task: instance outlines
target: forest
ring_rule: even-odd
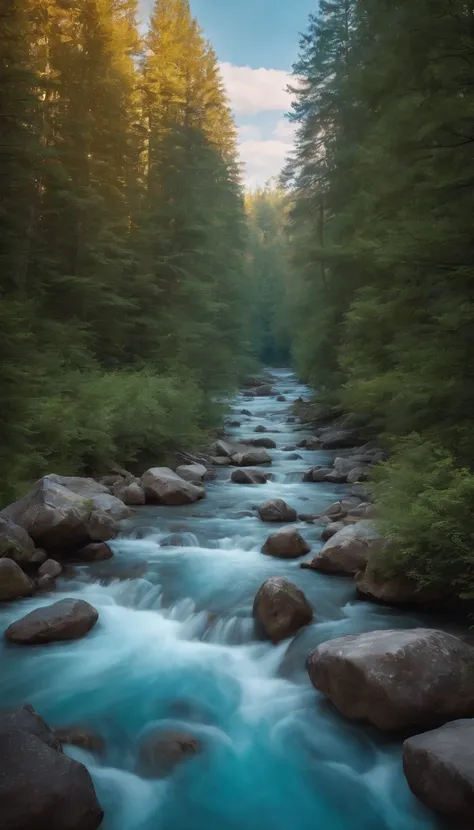
[[[135,0],[9,0],[0,16],[0,106],[2,121],[0,244],[2,351],[0,360],[2,500],[9,500],[45,471],[83,474],[102,470],[112,458],[130,466],[200,442],[221,420],[220,400],[237,387],[240,378],[259,365],[293,363],[301,378],[314,386],[321,401],[341,407],[371,427],[390,449],[390,461],[380,467],[375,485],[383,529],[392,543],[382,565],[387,571],[410,573],[424,586],[440,580],[456,584],[460,595],[474,591],[474,475],[472,356],[474,332],[472,225],[474,153],[474,18],[471,4],[457,0],[321,0],[302,39],[294,74],[292,121],[297,129],[296,145],[279,185],[245,193],[238,159],[236,131],[214,53],[190,11],[188,0],[157,0],[146,34],[137,25]]]

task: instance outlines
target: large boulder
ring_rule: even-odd
[[[261,504],[258,508],[259,515],[262,521],[269,522],[294,522],[297,518],[297,513],[295,509],[291,507],[282,499],[270,499]]]
[[[110,546],[104,542],[99,543],[92,543],[77,550],[72,553],[70,558],[76,562],[98,562],[108,560],[112,558],[114,554]]]
[[[267,484],[267,474],[264,470],[247,468],[245,469],[237,469],[232,471],[231,478],[232,482],[240,484],[252,485],[261,484]]]
[[[0,715],[0,797],[2,830],[96,830],[102,822],[103,811],[97,799],[89,773],[84,766],[62,753],[61,746],[54,733],[31,707],[22,707],[14,712]]]
[[[111,495],[105,487],[94,482],[96,490],[95,494],[89,491],[87,495],[72,490],[62,482],[75,486],[78,491],[82,488],[77,482],[93,480],[51,475],[38,480],[26,496],[1,511],[1,517],[10,519],[25,530],[38,546],[48,549],[67,548],[93,541],[105,541],[117,534],[115,522],[118,517],[124,518],[131,513],[123,503]]]
[[[310,551],[311,547],[302,536],[297,529],[284,527],[269,536],[263,546],[262,551],[264,554],[280,558],[289,559],[298,558],[306,554]]]
[[[233,465],[241,467],[248,466],[270,465],[272,463],[272,459],[269,453],[264,449],[254,448],[256,449],[249,449],[239,452],[232,456],[231,460]]]
[[[412,737],[405,741],[403,748],[403,765],[406,778],[413,793],[428,807],[438,812],[454,823],[463,823],[466,828],[471,826],[474,813],[474,719],[463,719],[448,723],[435,730]]]
[[[175,732],[152,732],[143,739],[139,746],[138,773],[145,778],[160,778],[168,776],[177,765],[193,757],[200,752],[200,744],[192,735]]]
[[[9,558],[4,558],[0,560],[0,601],[8,601],[32,595],[34,591],[34,583],[22,570],[18,564]]]
[[[309,470],[304,476],[304,481],[309,482],[321,482],[325,481],[327,476],[333,472],[331,468],[327,467],[314,467]]]
[[[283,577],[270,577],[260,588],[255,598],[253,608],[253,615],[256,621],[258,629],[275,644],[295,634],[298,630],[312,621],[313,617],[313,611],[303,592],[292,583]]]
[[[75,494],[83,497],[91,502],[96,510],[106,513],[110,517],[117,522],[132,516],[133,512],[125,506],[122,501],[110,493],[110,489],[91,478],[72,476],[62,476],[53,474],[48,476],[49,480],[58,484]]]
[[[371,468],[367,466],[358,465],[349,472],[347,476],[347,483],[352,484],[369,481],[371,477]]]
[[[362,521],[347,526],[335,533],[313,559],[309,565],[313,569],[327,573],[349,575],[354,575],[365,568],[370,555],[381,550],[386,543],[370,522]]]
[[[0,516],[0,558],[6,557],[11,559],[19,564],[27,564],[31,562],[35,554],[35,544],[23,527],[17,525],[9,518]]]
[[[262,437],[258,438],[250,438],[245,440],[245,443],[257,448],[274,449],[277,447],[276,442],[272,439],[268,437]]]
[[[122,501],[125,505],[134,507],[144,505],[146,502],[145,492],[139,483],[133,482],[132,483],[123,485],[117,488],[115,492],[116,497]]]
[[[169,468],[163,467],[150,468],[141,478],[141,485],[145,492],[147,501],[170,505],[180,505],[193,503],[205,496],[205,491],[203,487],[197,486],[183,479]]]
[[[82,600],[64,599],[50,605],[36,609],[10,625],[5,632],[6,641],[19,645],[32,645],[67,640],[75,640],[84,637],[97,623],[99,615],[96,609],[88,603]]]
[[[391,731],[410,730],[437,726],[451,719],[474,716],[474,649],[456,637],[437,630],[420,628],[407,630],[388,630],[341,637],[322,644],[310,654],[307,664],[309,675],[314,686],[325,694],[342,714],[349,718],[368,722],[382,730]]]
[[[356,430],[352,429],[339,429],[331,427],[321,430],[319,436],[321,449],[335,449],[339,448],[352,447],[356,445],[358,440],[358,434]]]
[[[257,386],[252,389],[248,390],[247,394],[251,393],[250,394],[256,397],[270,397],[268,396],[276,397],[278,393],[274,389],[270,384],[263,384],[258,386]]]
[[[335,534],[344,529],[345,525],[340,521],[335,522],[331,522],[323,527],[321,535],[323,540],[327,541],[332,538]]]
[[[176,472],[180,477],[186,481],[195,482],[201,482],[207,473],[207,468],[203,465],[199,463],[192,463],[194,464],[181,465],[177,467]]]
[[[426,606],[441,607],[448,602],[448,593],[445,587],[434,587],[420,588],[413,579],[406,575],[388,576],[381,572],[377,565],[369,560],[366,568],[358,573],[356,579],[356,588],[361,597],[377,603],[398,606]]]

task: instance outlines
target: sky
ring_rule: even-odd
[[[261,185],[280,172],[286,155],[291,151],[293,136],[292,125],[284,118],[290,107],[290,97],[286,90],[292,65],[298,54],[299,34],[307,29],[309,13],[316,11],[317,0],[190,0],[192,11],[215,49],[238,128],[240,152],[246,184],[251,187]],[[142,7],[149,10],[152,0],[142,0]]]

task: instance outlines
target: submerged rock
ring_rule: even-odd
[[[280,558],[289,559],[298,558],[306,554],[312,549],[296,528],[285,528],[280,529],[268,537],[262,549],[264,554]]]
[[[73,745],[90,752],[99,754],[103,752],[105,748],[105,741],[101,736],[89,728],[82,726],[72,726],[68,727],[62,727],[55,730],[55,735],[61,745]]]
[[[303,592],[288,580],[282,577],[270,577],[260,588],[255,598],[253,608],[253,615],[257,623],[257,627],[275,644],[295,634],[298,630],[312,621],[313,617],[313,611]]]
[[[295,509],[291,507],[282,499],[270,499],[261,504],[258,508],[259,515],[262,521],[269,522],[294,522],[297,518],[297,513]]]
[[[267,473],[262,470],[245,468],[247,469],[238,469],[233,471],[231,475],[231,479],[234,483],[251,485],[260,484],[267,484]]]
[[[0,601],[8,601],[32,595],[35,587],[33,581],[25,574],[17,563],[7,557],[0,560]]]
[[[0,794],[2,830],[97,830],[103,820],[103,811],[97,799],[91,778],[85,767],[62,753],[60,744],[53,732],[31,707],[22,707],[13,713],[0,715]]]
[[[163,467],[154,467],[145,472],[141,479],[141,484],[149,501],[169,505],[180,505],[193,503],[205,496],[205,492],[204,488],[195,485],[183,479],[169,468]]]
[[[33,645],[65,640],[73,640],[82,638],[95,626],[99,617],[97,610],[90,604],[82,600],[64,599],[53,604],[36,609],[10,625],[5,632],[6,641],[19,645]]]
[[[266,427],[262,425],[258,425],[255,429],[254,432],[257,433],[263,433],[267,432],[267,431]]]
[[[161,778],[170,775],[176,766],[200,753],[201,748],[199,743],[192,735],[178,732],[154,732],[143,739],[139,746],[138,775],[149,778]]]
[[[471,826],[474,813],[474,719],[464,719],[451,722],[435,730],[407,739],[403,747],[403,767],[410,788],[416,797],[428,807],[438,812],[452,822],[465,822],[465,828]]]
[[[452,719],[474,715],[474,649],[456,637],[437,630],[420,629],[378,631],[341,637],[322,644],[310,654],[307,665],[310,678],[316,689],[323,691],[340,712],[347,717],[368,722],[382,730],[399,731],[433,727]]]
[[[365,568],[370,555],[382,549],[386,542],[369,522],[362,521],[355,524],[345,526],[333,535],[313,559],[309,565],[312,569],[334,574],[353,575]]]

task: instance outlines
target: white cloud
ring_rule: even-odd
[[[279,119],[276,124],[274,131],[274,135],[280,140],[286,143],[292,144],[294,140],[295,136],[295,132],[296,128],[294,124],[290,122],[286,119]]]
[[[248,140],[240,142],[240,156],[245,168],[245,179],[248,186],[262,185],[271,177],[278,176],[285,162],[287,156],[291,150],[291,144],[286,143],[277,139],[270,139],[266,140]]]
[[[286,88],[290,80],[290,75],[284,71],[280,70],[263,68],[254,69],[247,66],[237,66],[223,61],[220,67],[231,105],[235,113],[239,115],[250,115],[266,111],[285,111],[291,107],[291,97]]]

